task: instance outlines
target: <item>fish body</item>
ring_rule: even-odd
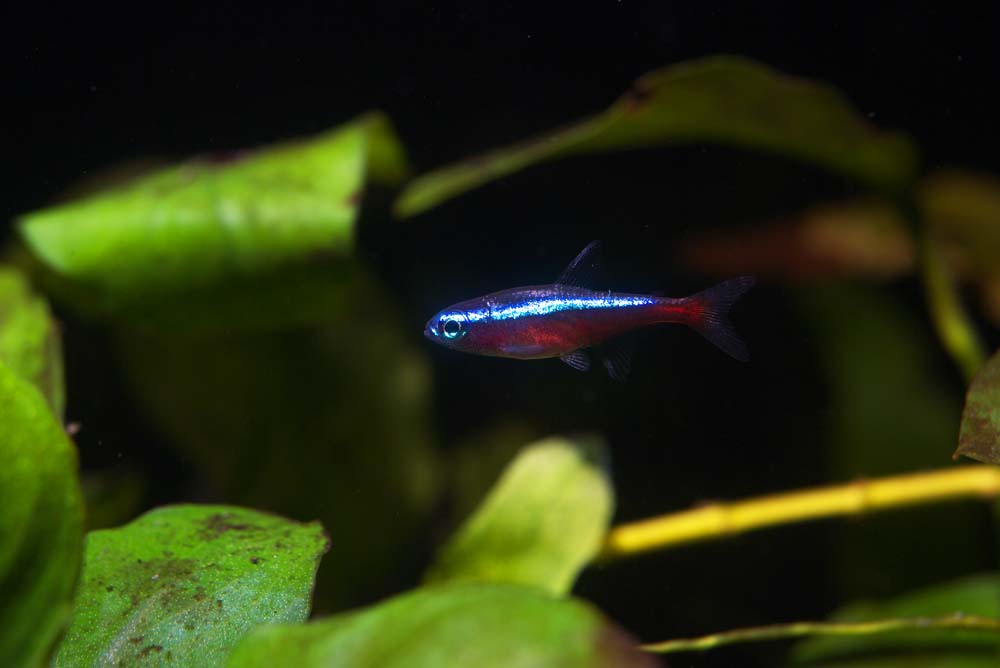
[[[578,284],[586,281],[597,264],[598,242],[594,242],[579,255],[556,283],[512,288],[455,304],[439,312],[427,322],[424,333],[430,340],[456,350],[481,355],[526,359],[559,357],[575,368],[583,370],[591,366],[586,350],[607,344],[636,329],[662,323],[679,323],[691,326],[736,359],[747,359],[746,347],[729,325],[726,313],[734,301],[754,283],[751,277],[741,277],[689,297],[676,298],[593,290]],[[628,352],[619,350],[606,357],[605,364],[612,376],[623,376],[629,367]]]

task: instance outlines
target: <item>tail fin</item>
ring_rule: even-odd
[[[736,359],[745,362],[749,360],[749,352],[745,343],[735,331],[728,317],[728,312],[737,299],[752,287],[755,281],[750,275],[727,281],[691,296],[690,301],[699,308],[695,309],[695,316],[689,324],[713,344]]]

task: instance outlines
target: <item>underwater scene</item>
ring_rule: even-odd
[[[6,10],[9,112],[0,235],[0,666],[255,668],[996,668],[1000,660],[1000,134],[996,131],[1000,9],[953,14],[893,5],[837,7],[617,1],[587,3],[181,3],[173,7],[13,6]]]

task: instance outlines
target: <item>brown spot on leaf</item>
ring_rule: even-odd
[[[203,528],[200,533],[201,537],[207,540],[212,540],[230,532],[240,532],[253,531],[259,529],[257,526],[242,522],[233,521],[234,515],[227,513],[216,513],[202,521]]]
[[[625,112],[630,114],[638,112],[648,105],[652,98],[653,90],[652,86],[646,79],[640,79],[634,83],[632,87],[627,91],[623,97],[622,102]]]
[[[144,640],[144,636],[140,635],[141,636],[137,636],[129,638],[129,642],[134,644],[138,644],[142,642]]]
[[[149,656],[152,652],[160,653],[163,651],[163,647],[160,645],[149,645],[141,650],[140,655],[139,653],[140,658],[145,658]]]
[[[358,206],[361,202],[362,198],[362,193],[361,188],[353,192],[345,199],[345,203],[347,206],[354,207]]]

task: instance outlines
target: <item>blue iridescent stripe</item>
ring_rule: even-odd
[[[494,306],[491,310],[491,317],[495,320],[510,320],[533,316],[543,316],[560,312],[580,310],[607,309],[618,309],[656,304],[656,298],[638,295],[625,295],[603,294],[599,296],[581,298],[553,297],[528,300],[520,302]]]

